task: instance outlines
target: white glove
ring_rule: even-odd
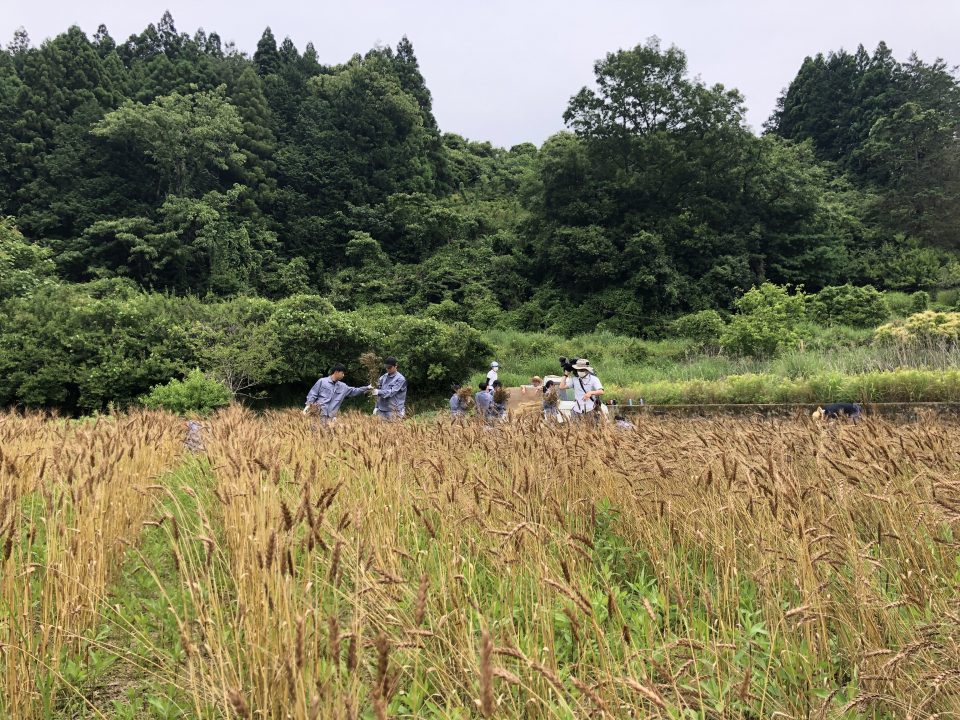
[[[309,414],[311,406],[310,403],[306,403],[304,407],[302,413],[302,414],[306,415]]]
[[[371,396],[378,396],[381,390],[377,389],[371,388],[370,393]]]

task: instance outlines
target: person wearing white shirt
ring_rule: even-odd
[[[602,402],[598,398],[604,394],[604,389],[599,379],[594,373],[587,359],[581,358],[573,366],[573,377],[569,372],[565,372],[559,389],[573,389],[575,398],[575,405],[572,409],[572,419],[576,421],[595,417],[590,415],[598,404]]]
[[[498,381],[498,374],[500,366],[498,362],[494,360],[491,364],[489,372],[487,373],[487,377],[488,387],[492,388],[494,382]]]

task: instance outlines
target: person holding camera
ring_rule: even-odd
[[[598,399],[604,394],[604,389],[599,379],[593,371],[589,361],[584,358],[577,358],[572,363],[564,366],[564,376],[559,389],[573,389],[576,403],[571,412],[571,418],[575,421],[598,418],[594,411],[602,408],[602,401]]]

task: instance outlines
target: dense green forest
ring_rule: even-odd
[[[898,62],[886,46],[808,57],[785,90],[761,137],[745,127],[743,98],[736,90],[697,81],[682,51],[653,39],[597,61],[594,88],[572,89],[562,131],[538,147],[529,142],[506,149],[441,131],[410,40],[358,54],[338,66],[323,65],[311,43],[301,49],[265,30],[251,57],[213,33],[181,34],[168,13],[155,25],[118,43],[102,25],[90,38],[77,26],[35,48],[22,30],[0,55],[0,218],[0,402],[94,408],[135,397],[147,387],[196,366],[221,368],[237,386],[299,384],[336,358],[352,361],[365,347],[391,345],[420,375],[421,387],[438,390],[484,361],[488,349],[477,329],[543,330],[562,335],[604,330],[636,337],[659,337],[677,316],[711,308],[727,314],[746,290],[765,282],[816,290],[848,283],[904,292],[960,287],[960,84],[943,60]]]

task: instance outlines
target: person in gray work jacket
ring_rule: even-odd
[[[407,382],[404,376],[397,370],[397,361],[395,357],[389,356],[384,362],[387,371],[378,379],[379,388],[371,390],[371,394],[377,398],[374,413],[384,420],[402,419],[405,415],[405,403],[407,391]]]
[[[354,397],[371,390],[371,386],[351,387],[342,382],[346,369],[343,364],[337,363],[331,369],[331,374],[327,377],[319,379],[309,391],[303,413],[308,414],[315,412],[321,417],[324,422],[333,422],[344,400],[348,397]]]
[[[460,394],[461,390],[461,386],[458,384],[454,384],[452,388],[453,393],[449,401],[449,405],[451,416],[458,418],[464,417],[467,409],[467,402],[462,399]]]
[[[488,381],[483,381],[479,383],[479,390],[474,396],[474,400],[476,411],[476,416],[482,420],[486,421],[490,418],[492,410],[493,399],[492,392],[489,388]]]

